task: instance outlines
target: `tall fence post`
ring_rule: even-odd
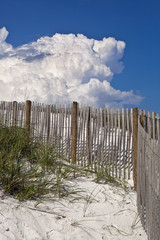
[[[17,102],[15,101],[13,101],[13,118],[12,122],[13,126],[16,126],[17,122]]]
[[[77,104],[78,106],[77,102],[73,102],[73,111],[72,126],[72,163],[76,163],[76,156],[77,140]]]
[[[30,126],[31,112],[31,101],[30,100],[26,100],[26,127],[27,137],[29,140],[30,130]]]
[[[137,189],[137,158],[138,142],[138,108],[133,108],[133,173],[134,187],[135,192]]]

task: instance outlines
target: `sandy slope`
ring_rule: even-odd
[[[136,193],[131,190],[127,193],[124,190],[113,185],[105,184],[96,184],[91,178],[81,177],[71,181],[72,186],[77,189],[86,190],[74,196],[67,197],[66,199],[47,199],[36,206],[37,201],[29,201],[21,203],[11,197],[4,195],[2,189],[0,192],[0,240],[19,240],[23,239],[28,240],[89,240],[93,239],[100,240],[100,239],[107,240],[122,240],[129,239],[140,240],[148,239],[143,229],[137,216],[136,201]],[[75,199],[77,195],[77,200]]]

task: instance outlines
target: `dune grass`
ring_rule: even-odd
[[[31,138],[26,137],[26,131],[24,128],[12,126],[8,127],[4,126],[0,123],[0,186],[4,189],[5,193],[12,195],[21,201],[25,200],[42,198],[44,196],[48,194],[52,194],[56,197],[63,197],[80,192],[77,190],[73,189],[70,185],[66,180],[78,176],[93,174],[95,175],[95,181],[98,183],[102,181],[107,182],[115,183],[119,183],[119,181],[112,177],[110,175],[108,170],[104,168],[101,168],[97,171],[91,170],[88,168],[83,168],[75,164],[71,164],[68,160],[61,156],[57,155],[56,150],[50,147],[46,144],[42,142],[36,141]]]

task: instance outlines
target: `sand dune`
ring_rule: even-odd
[[[121,188],[114,185],[106,184],[97,184],[90,178],[84,177],[80,177],[69,181],[74,189],[81,190],[75,195],[70,195],[69,197],[62,199],[48,198],[37,205],[38,201],[29,201],[20,203],[15,199],[10,196],[5,195],[1,189],[0,194],[0,239],[7,240],[20,240],[22,239],[29,240],[89,240],[93,239],[114,240],[130,239],[137,240],[147,239],[146,233],[144,232],[137,214],[136,201],[136,194],[132,189],[130,185],[127,185],[127,191],[125,191]]]

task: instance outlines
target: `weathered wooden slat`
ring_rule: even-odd
[[[46,116],[47,122],[47,143],[49,146],[50,140],[50,122],[51,114],[50,105],[48,105],[47,108],[47,118]]]
[[[94,107],[93,112],[93,144],[92,159],[93,164],[95,171],[97,168],[97,149],[96,136],[97,122],[96,110]]]
[[[122,110],[122,128],[123,142],[123,146],[122,150],[123,154],[122,158],[123,166],[123,174],[125,180],[126,178],[126,130],[125,126],[126,128],[125,122],[126,118],[125,120],[125,112],[123,107]]]
[[[153,128],[152,126],[152,130],[153,134],[152,132],[152,138],[155,139],[155,113],[153,111],[151,116],[152,118],[152,124]]]
[[[149,111],[147,111],[147,134],[148,132],[151,137],[151,119]]]
[[[67,129],[68,125],[67,120],[67,106],[65,103],[64,108],[64,140],[65,146],[64,151],[64,155],[67,156]]]
[[[87,126],[87,130],[88,144],[88,165],[91,165],[91,109],[89,106],[88,111],[88,117]]]
[[[111,129],[110,127],[111,135],[110,147],[111,153],[111,157],[110,166],[112,170],[111,171],[112,176],[114,177],[114,172],[115,168],[114,163],[114,152],[113,148],[114,148],[113,144],[115,143],[113,143],[114,137],[114,121],[113,117],[114,117],[113,113],[113,109],[112,108],[110,113],[111,123]]]
[[[83,123],[82,121],[83,117],[82,119],[83,110],[82,112],[82,107],[80,107],[79,110],[79,114],[78,129],[78,139],[77,137],[78,141],[78,145],[79,143],[78,150],[78,163],[81,164],[82,164],[82,158],[81,160],[82,154],[82,145],[83,141],[82,136],[82,129]]]
[[[156,138],[159,142],[160,138],[160,120],[159,113],[157,113],[156,120]]]
[[[115,147],[114,152],[114,156],[113,163],[115,167],[115,176],[117,179],[118,175],[118,149],[117,147],[118,143],[117,128],[118,130],[117,125],[118,121],[117,120],[118,115],[117,114],[117,109],[114,109],[114,135],[115,133],[114,140],[114,149]]]
[[[71,125],[72,127],[71,122],[71,111],[72,113],[71,109],[71,105],[69,103],[68,105],[68,127],[69,125],[68,130],[68,136],[69,150],[69,158],[71,161],[71,138],[72,130]]]
[[[96,142],[97,156],[97,169],[100,169],[100,111],[97,107],[96,112],[96,117],[97,121],[96,124],[97,122],[96,127]]]
[[[73,126],[72,133],[72,163],[76,163],[76,156],[77,140],[77,118],[78,114],[77,107],[77,102],[73,102],[73,110],[72,125]]]
[[[122,137],[121,130],[121,126],[120,128],[121,124],[121,118],[120,109],[118,109],[118,130],[117,128],[118,136],[118,169],[119,175],[118,175],[120,179],[121,177],[121,141],[122,143],[121,138],[122,140],[121,135]]]
[[[103,162],[103,156],[102,152],[103,138],[103,128],[104,130],[103,125],[103,117],[102,108],[100,108],[99,115],[99,128],[100,130],[98,135],[100,135],[99,138],[99,147],[98,145],[99,151],[99,159],[100,165],[102,168]]]
[[[110,109],[108,109],[107,112],[107,125],[108,137],[107,141],[108,140],[107,144],[108,148],[108,156],[109,170],[111,166],[111,154],[110,147],[111,149],[110,141],[111,143],[110,139],[111,133],[110,128],[111,130],[110,121]]]
[[[13,103],[13,109],[12,122],[13,126],[17,126],[18,122],[17,123],[18,119],[18,104],[15,100]]]
[[[138,137],[137,139],[138,135],[138,110],[139,109],[135,108],[133,110],[133,171],[134,187],[135,191],[137,188],[137,149],[138,145],[137,143]]]
[[[107,110],[108,109],[104,108],[104,115],[103,116],[104,120],[103,118],[104,126],[104,134],[103,149],[103,163],[106,169],[106,166],[108,162],[108,156],[106,152],[107,144],[107,136],[108,138],[107,133]]]
[[[129,146],[130,142],[129,127],[129,111],[127,107],[126,110],[126,162],[127,178],[130,179],[130,162],[128,161],[130,152],[130,148]]]

